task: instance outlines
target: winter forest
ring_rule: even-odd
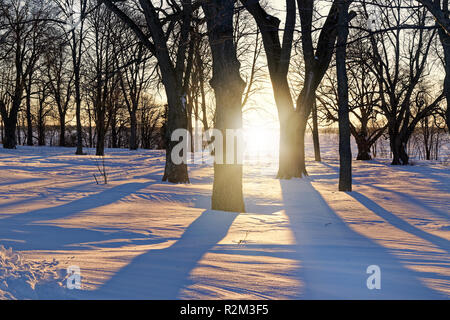
[[[163,300],[393,299],[450,299],[450,12],[447,0],[0,0],[0,299]]]

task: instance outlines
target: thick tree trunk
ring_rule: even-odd
[[[242,96],[246,85],[240,76],[240,64],[237,59],[236,48],[233,38],[233,22],[234,0],[212,0],[202,5],[207,19],[208,33],[213,60],[213,76],[211,80],[211,85],[215,91],[217,117],[216,128],[222,131],[224,138],[224,154],[226,159],[227,149],[226,129],[242,129]],[[236,212],[245,212],[245,207],[243,198],[242,181],[242,164],[238,163],[235,156],[235,163],[220,164],[216,162],[214,166],[214,179],[212,199],[212,210],[218,210]]]
[[[3,147],[6,149],[15,149],[17,144],[16,137],[17,120],[17,116],[16,115],[15,119],[11,119],[11,115],[10,117],[2,120],[4,121],[5,135],[3,141]]]
[[[348,25],[349,19],[348,10],[350,1],[346,0],[338,0],[339,16],[338,20],[337,33],[336,64],[338,87],[338,107],[339,129],[339,152],[340,160],[339,183],[339,191],[352,191],[352,161],[350,139],[351,137],[349,115],[348,96],[348,82],[346,66],[346,50],[348,35]]]
[[[397,134],[390,135],[390,141],[391,151],[393,155],[393,160],[391,164],[394,165],[408,165],[409,163],[409,157],[406,150],[407,141],[405,141]]]
[[[40,122],[38,124],[38,145],[40,146],[44,146],[45,144],[45,125]]]
[[[2,114],[2,118],[4,123],[5,135],[3,141],[3,147],[6,149],[15,149],[17,144],[17,138],[20,138],[15,134],[20,135],[20,133],[16,133],[16,130],[19,131],[19,127],[17,126],[18,116],[18,112],[21,104],[23,91],[23,87],[17,84],[13,98],[12,105],[8,114],[6,107],[2,100],[0,103],[0,110]]]
[[[358,154],[356,160],[371,160],[372,158],[370,150],[372,146],[368,140],[367,136],[368,135],[363,132],[361,132],[354,136],[357,146],[358,150]]]
[[[171,183],[189,183],[188,171],[186,163],[176,164],[172,162],[172,149],[180,142],[176,141],[171,141],[171,136],[174,131],[178,129],[187,129],[187,124],[186,107],[185,107],[182,94],[176,91],[168,91],[166,86],[169,108],[168,106],[168,119],[165,132],[166,158],[165,170],[163,178],[163,181],[167,181]]]
[[[103,128],[99,127],[97,127],[97,136],[96,151],[96,155],[99,156],[104,156],[105,140],[105,131],[103,126]]]
[[[445,114],[445,119],[447,127],[448,132],[450,133],[450,35],[445,32],[442,28],[439,28],[439,35],[441,44],[443,49],[444,57],[445,78],[444,81],[444,92],[446,99],[447,104]]]
[[[281,112],[279,112],[280,126],[279,156],[279,167],[277,177],[279,179],[290,179],[297,176],[297,165],[296,156],[298,156],[298,149],[299,151],[297,135],[298,129],[298,122],[295,116],[294,112],[286,112],[286,116]]]
[[[285,74],[276,74],[272,73],[272,84],[275,101],[277,106],[280,128],[279,155],[279,167],[277,177],[279,179],[290,179],[297,176],[297,172],[296,159],[298,155],[298,138],[297,133],[299,124],[294,111],[292,98],[290,93],[290,89]],[[275,62],[271,62],[271,64],[275,64]]]

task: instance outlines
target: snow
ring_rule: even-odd
[[[42,299],[56,297],[54,296],[64,297],[66,293],[63,288],[63,283],[64,278],[61,273],[57,268],[58,262],[54,260],[50,262],[45,261],[33,262],[24,261],[21,255],[13,251],[11,248],[7,249],[0,245],[0,299]]]
[[[209,210],[213,171],[210,165],[189,165],[191,184],[174,185],[161,182],[164,165],[164,154],[159,151],[133,151],[107,149],[104,160],[109,181],[107,185],[96,183],[93,175],[98,174],[102,161],[93,156],[75,156],[72,148],[44,147],[20,147],[16,150],[0,150],[0,246],[0,290],[0,298],[5,299],[317,299],[448,299],[450,295],[450,168],[445,161],[414,161],[414,166],[390,166],[388,158],[364,162],[354,161],[354,192],[347,193],[337,192],[338,167],[336,135],[323,135],[321,139],[323,163],[313,162],[311,138],[307,142],[309,178],[279,181],[275,179],[277,164],[273,153],[257,159],[247,158],[244,170],[244,191],[247,213],[229,213]],[[369,275],[366,271],[370,265],[379,265],[381,272],[381,289],[369,290],[366,284]],[[81,290],[67,288],[67,267],[79,265],[81,272]]]

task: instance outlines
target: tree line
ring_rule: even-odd
[[[165,147],[166,161],[163,180],[175,183],[189,183],[187,164],[174,164],[170,156],[177,142],[170,138],[176,129],[193,130],[194,123],[201,122],[203,130],[214,128],[221,130],[243,128],[243,112],[267,75],[271,85],[280,125],[279,179],[308,176],[305,160],[305,136],[308,125],[312,126],[316,160],[320,161],[319,126],[334,123],[339,127],[340,191],[352,191],[350,136],[354,137],[358,147],[358,160],[371,160],[371,150],[381,136],[388,136],[394,165],[409,164],[407,145],[419,126],[429,135],[430,128],[449,128],[450,74],[450,24],[447,0],[417,1],[286,0],[283,11],[274,10],[269,1],[241,0],[175,0],[161,1],[139,0],[36,0],[30,1],[0,0],[0,111],[4,128],[3,148],[16,148],[18,127],[25,130],[26,143],[44,145],[49,118],[57,121],[60,147],[66,145],[67,125],[75,122],[73,140],[77,155],[82,155],[84,146],[96,146],[96,155],[103,155],[106,141],[113,147],[126,145],[131,149]],[[242,189],[242,165],[215,163],[212,209],[231,211],[245,211]],[[160,95],[162,103],[155,103],[154,95]],[[435,75],[444,73],[444,83]]]

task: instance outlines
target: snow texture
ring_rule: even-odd
[[[323,162],[314,162],[311,138],[307,143],[309,177],[305,179],[275,180],[277,167],[276,154],[260,154],[261,158],[247,157],[244,169],[244,191],[247,213],[229,213],[210,210],[213,171],[211,165],[189,165],[191,184],[175,185],[161,182],[164,165],[164,153],[157,151],[106,150],[105,163],[109,184],[96,184],[94,176],[103,162],[94,156],[75,156],[72,148],[28,147],[0,151],[0,298],[7,299],[363,299],[448,299],[450,295],[450,172],[447,152],[440,161],[414,161],[414,166],[391,166],[387,158],[353,162],[354,192],[337,192],[338,167],[336,135],[323,135],[321,141]],[[381,271],[381,289],[369,290],[366,284],[368,278],[367,267],[378,265]],[[81,290],[67,288],[67,267],[79,267],[81,271]]]

